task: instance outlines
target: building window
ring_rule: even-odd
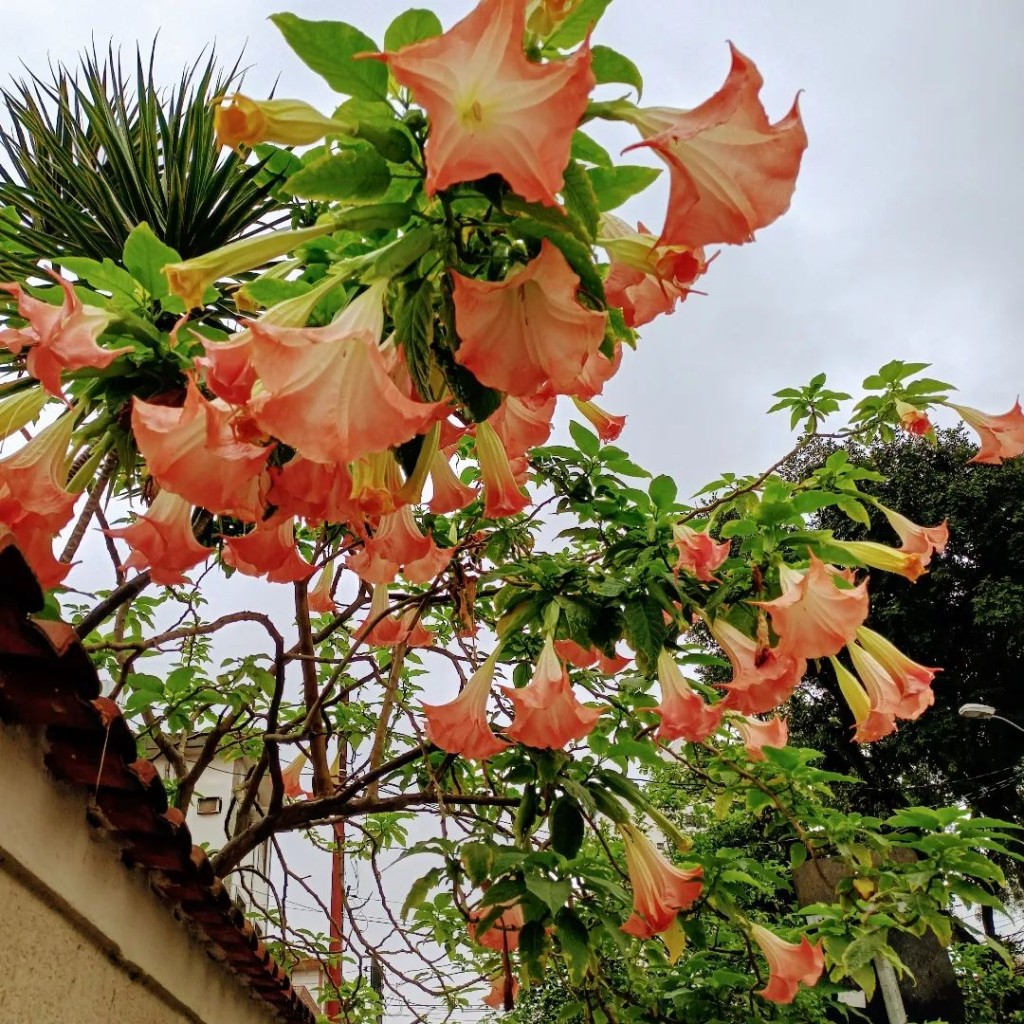
[[[213,815],[221,813],[222,803],[221,797],[216,796],[210,797],[200,797],[197,801],[197,813],[200,815]]]

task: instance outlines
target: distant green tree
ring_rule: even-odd
[[[920,524],[931,526],[948,519],[951,540],[944,555],[933,558],[929,573],[914,583],[884,572],[871,575],[871,624],[918,662],[943,668],[934,685],[935,706],[918,721],[904,724],[899,732],[867,747],[850,742],[852,719],[827,664],[811,665],[812,681],[793,697],[790,714],[791,742],[825,750],[827,767],[856,776],[865,783],[846,791],[851,808],[881,815],[906,804],[929,805],[963,801],[983,815],[1024,823],[1024,799],[1021,788],[1024,735],[1002,721],[966,721],[957,715],[958,706],[967,701],[993,704],[1001,714],[1024,725],[1022,690],[1024,663],[1024,465],[1016,461],[997,467],[969,463],[977,447],[963,429],[938,431],[936,446],[914,437],[868,449],[851,445],[850,458],[887,476],[885,483],[864,482],[861,488]],[[896,540],[881,513],[873,512],[870,530],[830,508],[819,515],[819,524],[845,539]],[[824,443],[803,455],[808,465],[820,464],[835,447]],[[1024,872],[1007,864],[1020,885]]]

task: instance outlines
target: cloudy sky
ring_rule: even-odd
[[[789,446],[785,420],[763,416],[772,392],[825,370],[839,390],[853,390],[864,376],[892,357],[933,362],[935,375],[959,385],[964,402],[997,413],[1009,408],[1024,382],[1024,287],[1021,280],[1024,205],[1018,176],[1024,164],[1024,4],[1011,0],[966,4],[959,0],[866,0],[858,4],[752,0],[615,0],[594,38],[632,55],[646,76],[645,103],[692,107],[717,89],[728,67],[727,39],[755,59],[766,81],[763,97],[772,119],[783,116],[799,89],[810,142],[791,212],[749,246],[725,250],[703,282],[707,291],[649,328],[602,400],[607,409],[630,415],[622,441],[647,468],[676,475],[685,494],[724,470],[751,472],[771,462]],[[266,16],[283,8],[276,0],[107,0],[95,5],[66,0],[0,0],[6,45],[0,58],[2,77],[45,68],[47,60],[71,61],[90,37],[130,47],[159,33],[158,62],[168,81],[213,38],[226,60],[245,46],[249,93],[302,96],[329,110],[334,100],[326,86],[291,53]],[[390,19],[407,5],[391,0],[294,0],[289,9],[304,17],[348,19],[379,40]],[[655,229],[663,217],[664,191],[656,191],[626,210]],[[447,25],[468,11],[470,0],[442,0],[436,7]],[[626,145],[633,137],[609,131],[608,144]]]

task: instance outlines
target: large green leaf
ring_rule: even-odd
[[[559,49],[568,49],[583,41],[602,16],[612,0],[583,0],[547,41],[547,45]]]
[[[391,23],[384,34],[384,49],[389,52],[394,52],[404,47],[441,34],[443,30],[441,23],[436,14],[430,10],[414,8],[401,13]]]
[[[565,198],[566,210],[581,228],[580,232],[588,242],[593,242],[597,235],[600,212],[597,197],[590,177],[581,164],[571,159],[564,172],[564,183],[562,191]]]
[[[164,299],[169,293],[167,278],[161,271],[164,266],[181,261],[181,255],[158,238],[146,222],[141,222],[131,233],[125,243],[123,254],[123,262],[134,279],[138,281],[154,299]]]
[[[597,198],[600,211],[610,211],[621,205],[634,195],[644,190],[661,175],[661,169],[644,167],[639,165],[622,165],[610,168],[598,167],[589,168],[587,172]]]
[[[295,52],[313,71],[321,75],[335,91],[364,99],[387,99],[388,70],[385,65],[373,59],[355,59],[356,54],[371,54],[379,51],[377,44],[357,28],[340,21],[308,21],[290,13],[278,13],[270,17]]]
[[[620,83],[632,86],[636,90],[638,102],[642,95],[643,79],[636,65],[627,57],[612,48],[602,45],[594,45],[591,50],[592,60],[592,70],[598,83]]]
[[[316,159],[291,176],[284,185],[285,189],[292,194],[306,199],[348,202],[366,201],[380,197],[387,189],[391,179],[386,160],[370,144],[361,144]]]

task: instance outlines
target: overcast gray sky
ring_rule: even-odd
[[[783,116],[799,89],[810,142],[791,211],[752,245],[725,250],[703,282],[707,292],[644,330],[642,343],[607,389],[602,405],[630,416],[621,441],[649,470],[674,474],[686,494],[722,470],[755,471],[786,450],[789,436],[783,418],[765,418],[771,392],[826,370],[833,385],[848,391],[890,357],[933,362],[935,375],[959,384],[964,402],[996,413],[1008,410],[1024,381],[1021,339],[1024,305],[1019,249],[1024,223],[1019,177],[1024,164],[1024,4],[1016,0],[867,0],[858,4],[759,0],[616,0],[594,37],[633,56],[646,77],[646,104],[693,106],[718,88],[728,68],[727,38],[756,61],[766,81],[763,97],[773,119]],[[284,8],[308,18],[348,19],[379,40],[390,19],[408,5],[391,0],[357,3],[346,0],[176,0],[109,0],[95,5],[69,0],[0,0],[5,39],[0,74],[43,68],[48,59],[70,61],[92,35],[102,45],[110,37],[127,47],[160,33],[159,64],[168,80],[214,36],[225,60],[246,44],[249,92],[301,96],[330,110],[333,96],[291,53],[266,16]],[[626,209],[656,230],[663,215],[664,190]],[[253,585],[237,577],[223,590],[226,603],[251,604]],[[448,25],[470,9],[470,0],[443,0],[434,6]],[[289,587],[267,600],[286,614]],[[620,146],[634,140],[620,130],[606,137]]]
[[[857,4],[752,0],[615,0],[594,36],[634,57],[646,77],[645,103],[691,107],[717,89],[728,67],[727,38],[755,59],[765,79],[764,99],[771,117],[782,116],[799,88],[810,142],[791,211],[752,245],[725,250],[703,282],[709,296],[692,298],[675,313],[644,329],[642,346],[607,389],[604,405],[631,418],[621,442],[653,471],[673,473],[691,490],[722,470],[752,471],[783,451],[788,437],[782,417],[763,418],[771,392],[823,370],[846,391],[891,356],[932,361],[937,375],[960,385],[964,401],[998,413],[1009,408],[1024,378],[1020,333],[1024,315],[1019,248],[1024,229],[1018,177],[1023,163],[1024,4],[1011,0],[964,3],[959,0],[871,0]],[[409,5],[392,0],[358,3],[345,0],[225,0],[110,0],[96,5],[67,0],[0,0],[5,36],[18,44],[4,48],[0,72],[16,73],[19,59],[37,70],[50,58],[70,61],[91,36],[130,45],[160,33],[159,60],[169,79],[213,37],[226,59],[246,45],[249,90],[260,94],[279,78],[278,95],[300,95],[329,108],[333,99],[326,85],[294,57],[266,16],[284,8],[308,18],[340,18],[357,24],[379,41],[390,19]],[[663,214],[663,191],[625,210],[656,228]],[[470,0],[443,0],[435,6],[446,25],[470,10]],[[610,141],[633,141],[625,131],[607,135]]]

